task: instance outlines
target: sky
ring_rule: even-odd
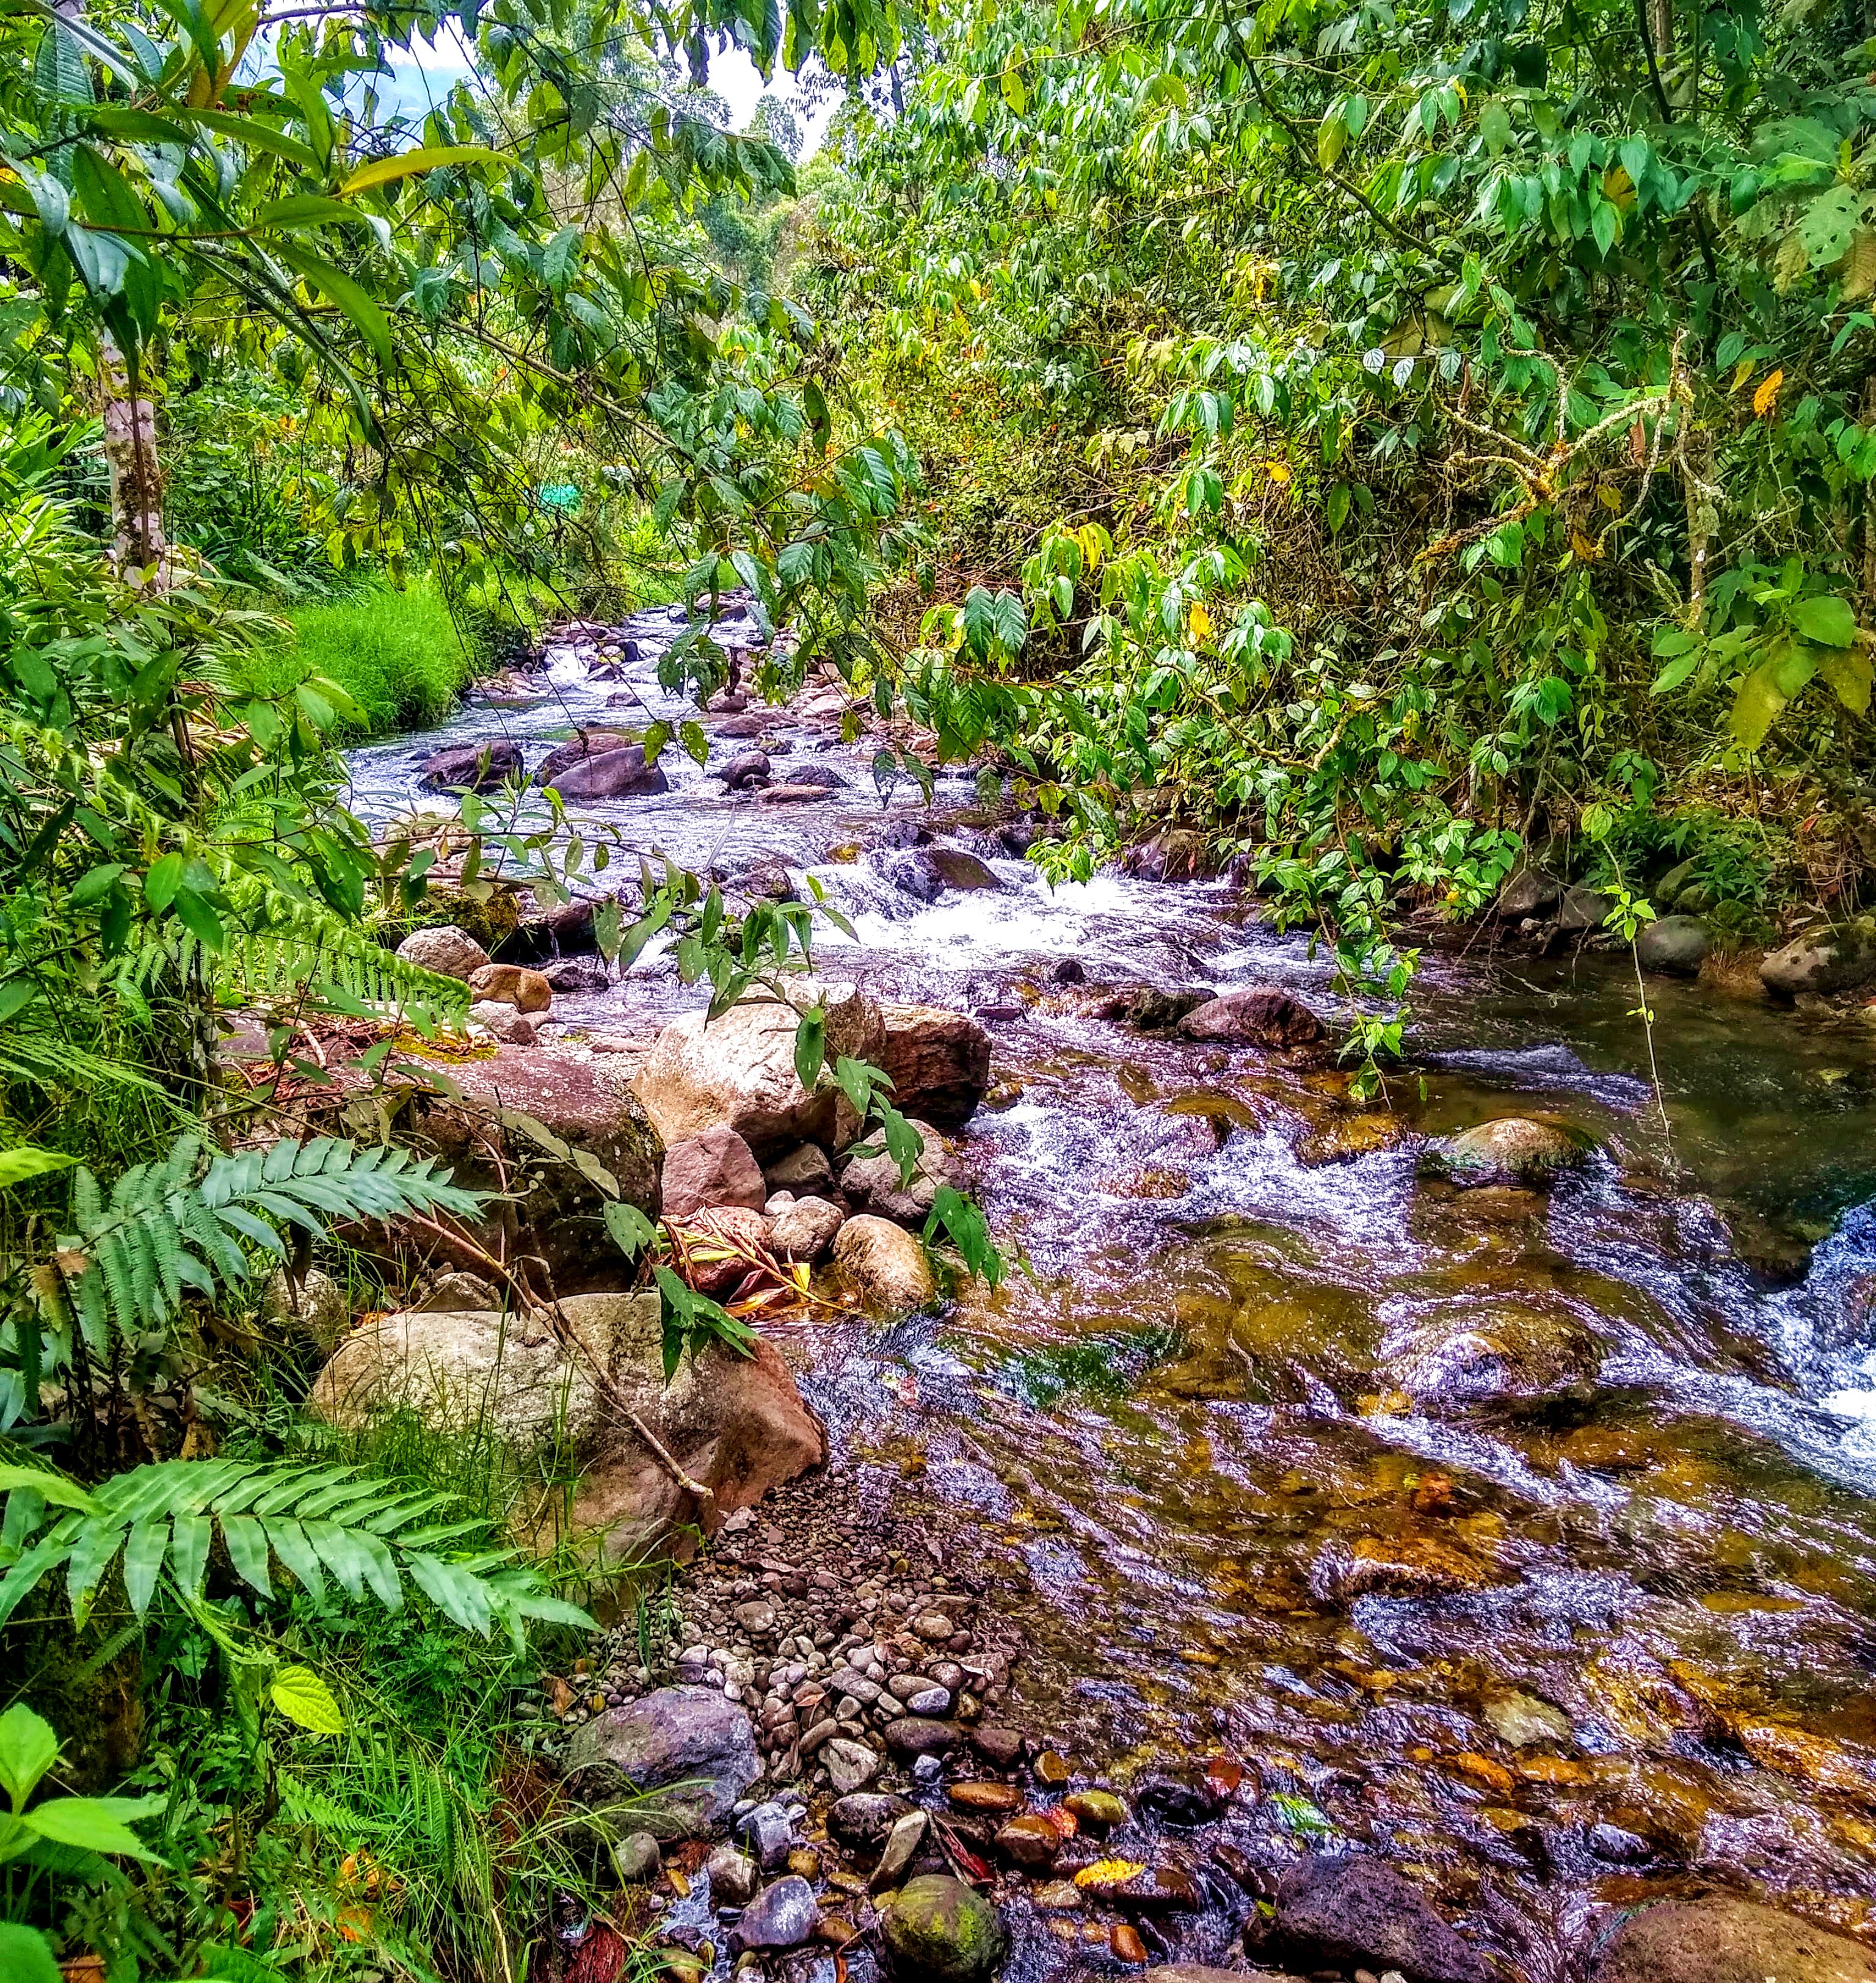
[[[400,52],[393,57],[393,78],[377,82],[381,115],[396,109],[420,116],[470,72],[469,52],[452,25],[433,46],[419,41],[409,54]],[[799,90],[794,78],[778,68],[774,84],[765,86],[748,56],[738,48],[711,57],[709,86],[729,104],[733,129],[744,129],[765,88],[784,102],[796,105],[804,135],[804,160],[818,149],[840,99],[834,93],[811,112],[799,109]]]

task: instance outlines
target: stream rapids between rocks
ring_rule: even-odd
[[[1072,959],[1091,985],[1284,985],[1336,1023],[1327,958],[1257,921],[1256,901],[1227,881],[1153,881],[1114,873],[1052,891],[1005,838],[971,771],[940,773],[931,804],[907,780],[882,800],[871,771],[877,735],[840,742],[841,697],[814,686],[790,709],[705,717],[714,767],[750,748],[841,776],[820,800],[771,804],[667,748],[670,791],[569,809],[727,882],[764,863],[818,878],[859,938],[821,929],[818,967],[882,994],[978,1013],[996,1043],[991,1096],[954,1142],[1012,1272],[891,1330],[799,1326],[781,1339],[844,1469],[874,1495],[927,1507],[913,1572],[968,1559],[1025,1646],[1002,1717],[1115,1785],[1222,1754],[1252,1773],[1234,1835],[1271,1860],[1348,1839],[1412,1871],[1523,1975],[1567,1976],[1599,1907],[1721,1886],[1854,1932],[1876,1929],[1876,1028],[1812,1021],[1700,984],[1650,983],[1661,1103],[1625,957],[1534,960],[1476,942],[1426,956],[1406,1065],[1379,1103],[1353,1102],[1346,1075],[1091,1020],[1056,968]],[[379,824],[417,804],[416,767],[440,746],[506,735],[532,766],[574,726],[683,718],[654,669],[683,616],[658,609],[627,622],[637,660],[608,669],[588,637],[553,636],[533,694],[470,703],[442,729],[353,752],[353,804]],[[1554,1111],[1599,1139],[1593,1161],[1550,1189],[1456,1189],[1418,1174],[1424,1139],[1501,1115]],[[607,990],[557,999],[550,1032],[640,1035],[704,999],[652,952]],[[1030,1921],[1015,1959],[1029,1973],[1108,1960],[1074,1923]],[[918,836],[978,855],[994,886],[934,888]],[[1202,1912],[1164,1947],[1218,1961],[1227,1928]]]

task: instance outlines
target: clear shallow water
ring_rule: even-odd
[[[998,841],[967,775],[942,781],[935,811],[907,787],[883,804],[871,784],[872,735],[842,746],[834,713],[774,715],[774,761],[832,764],[849,782],[821,802],[768,807],[667,751],[671,793],[589,809],[638,847],[735,874],[770,858],[819,879],[858,933],[824,936],[822,967],[895,995],[991,1012],[1000,1089],[956,1142],[1015,1270],[1005,1286],[879,1339],[850,1330],[800,1336],[810,1393],[852,1451],[921,1470],[1025,1570],[1028,1713],[1078,1754],[1127,1767],[1229,1745],[1344,1832],[1433,1872],[1461,1907],[1490,1886],[1540,1918],[1717,1876],[1864,1927],[1876,1874],[1876,1028],[1824,1026],[1702,987],[1652,982],[1659,1105],[1633,978],[1621,963],[1430,953],[1417,992],[1411,1058],[1379,1108],[1354,1105],[1342,1077],[1249,1053],[1151,1040],[1086,1018],[1049,971],[1072,957],[1093,983],[1285,984],[1333,1016],[1326,959],[1263,927],[1223,884],[1159,884],[1114,875],[1052,891]],[[522,711],[464,711],[444,731],[355,754],[356,801],[380,819],[409,804],[413,767],[433,747],[507,729],[535,761],[574,723],[678,713],[649,681],[659,620],[640,617],[644,657],[628,685],[555,659],[550,699]],[[1555,1111],[1598,1137],[1598,1157],[1550,1193],[1455,1191],[1417,1175],[1423,1139],[1498,1114]],[[902,839],[919,823],[985,859],[1000,886],[924,901],[901,885]],[[650,957],[619,986],[557,1008],[567,1027],[603,1029],[691,1002],[664,961]],[[1369,1152],[1339,1163],[1305,1161],[1337,1139]],[[752,745],[717,739],[711,764]]]

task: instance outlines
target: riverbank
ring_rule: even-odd
[[[869,1884],[882,1839],[847,1853],[828,1831],[838,1784],[795,1745],[819,1708],[880,1759],[873,1779],[963,1831],[920,1843],[952,1872],[981,1861],[1022,1973],[1232,1955],[1259,1900],[1282,1912],[1284,1879],[1349,1851],[1400,1870],[1443,1921],[1527,1976],[1582,1974],[1625,1909],[1721,1885],[1848,1932],[1867,1931],[1873,1804],[1867,1675],[1876,1610],[1868,1199],[1876,1092],[1867,1035],[1683,981],[1651,986],[1664,1121],[1623,960],[1430,955],[1408,1064],[1379,1104],[1357,1102],[1333,1063],[1149,1024],[1201,992],[1272,985],[1334,1022],[1325,961],[1266,928],[1229,884],[1116,876],[1047,892],[971,784],[941,780],[936,805],[871,789],[871,739],[838,741],[844,698],[821,684],[791,711],[717,711],[707,764],[667,759],[667,787],[582,804],[577,816],[743,885],[823,887],[858,936],[825,935],[821,968],[876,994],[973,1014],[993,1043],[985,1102],[947,1141],[1018,1272],[890,1329],[805,1318],[771,1333],[830,1436],[828,1471],[763,1503],[673,1587],[684,1629],[594,1651],[604,1717],[747,1666],[753,1797],[794,1804],[790,1848]],[[536,690],[353,757],[358,798],[388,817],[434,751],[504,731],[531,766],[573,725],[662,713],[650,671],[665,618],[640,615],[607,661],[597,637],[552,650]],[[621,981],[555,995],[540,1038],[629,1068],[694,995],[651,955]],[[1457,1184],[1424,1174],[1430,1144],[1486,1120],[1560,1117],[1596,1149],[1549,1185]],[[963,1692],[901,1640],[944,1577],[1012,1650],[1005,1698],[961,1720]],[[948,1693],[946,1758],[932,1784],[886,1749],[877,1700],[831,1687],[836,1653]],[[1012,1815],[1047,1819],[1069,1790],[1122,1797],[1130,1830],[1067,1835],[1051,1867],[1028,1870],[996,1841]],[[733,1921],[679,1897],[665,1873],[622,1891],[624,1918],[674,1947],[680,1931],[727,1965]],[[1195,1793],[1242,1770],[1202,1825],[1172,1824],[1142,1787],[1163,1777]],[[1072,1876],[1088,1852],[1139,1867],[1104,1896]],[[572,1740],[549,1692],[523,1703],[535,1739]],[[821,1881],[818,1913],[861,1928],[864,1898]],[[994,1778],[1022,1808],[972,1812],[951,1791]],[[964,1731],[1011,1726],[1025,1746],[999,1766]],[[1403,1958],[1326,1956],[1305,1966],[1379,1974]],[[733,786],[720,772],[756,749],[768,781]],[[567,1720],[595,1711],[567,1674]],[[1037,1774],[1045,1751],[1065,1759],[1066,1784]],[[791,762],[838,778],[811,791]]]

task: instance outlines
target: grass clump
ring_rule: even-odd
[[[245,686],[256,694],[283,694],[309,674],[324,677],[346,691],[364,712],[365,721],[349,725],[352,734],[377,734],[434,724],[446,714],[475,671],[477,657],[460,631],[440,594],[426,581],[400,591],[383,585],[370,587],[342,600],[293,607],[287,614],[293,631],[290,640],[246,661]]]

